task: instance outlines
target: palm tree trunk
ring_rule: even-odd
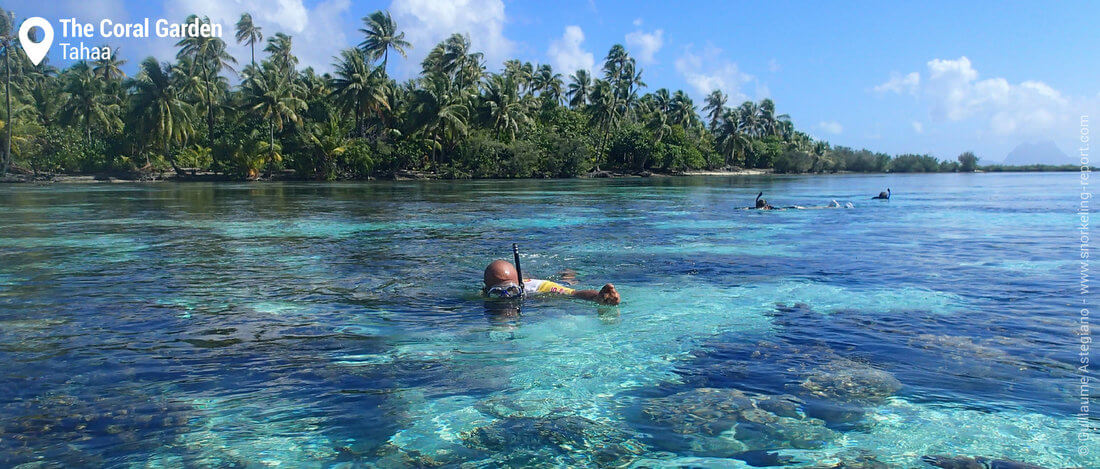
[[[250,41],[251,57],[251,62],[253,66],[254,68],[255,66],[255,59],[254,46],[255,42],[254,41]]]
[[[273,134],[273,123],[269,123],[269,148],[270,158],[265,166],[270,166],[272,161],[274,161],[274,156],[275,156],[273,143],[274,139]]]
[[[213,131],[214,119],[214,115],[212,103],[212,99],[210,95],[209,85],[208,87],[208,114],[207,118],[208,122],[208,145],[211,149],[214,146],[213,141],[215,136]]]
[[[356,132],[355,132],[357,136],[362,137],[364,132],[363,131],[361,116],[361,112],[360,108],[356,105],[355,114],[355,118]]]
[[[596,166],[595,170],[600,172],[600,161],[603,157],[603,153],[609,149],[609,136],[611,128],[609,123],[605,128],[604,134],[601,140],[600,144],[600,148],[597,153],[596,158]]]
[[[210,78],[205,64],[202,65],[204,77],[207,81],[207,108],[208,138],[208,146],[213,149],[213,140],[214,136],[213,131],[213,121],[214,119],[212,103],[212,96],[210,86]]]
[[[169,148],[169,142],[168,138],[165,138],[164,145],[164,150],[165,156],[168,160],[178,176],[184,176],[185,174],[183,170],[179,166],[177,162],[174,157],[170,155]]]
[[[6,76],[5,81],[6,107],[6,118],[5,122],[6,132],[5,144],[3,160],[0,164],[0,177],[6,176],[8,167],[10,160],[12,133],[11,109],[10,80],[10,71],[9,54],[10,46],[5,47],[5,57],[4,57]]]

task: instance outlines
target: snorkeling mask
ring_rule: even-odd
[[[505,282],[485,289],[485,295],[492,298],[511,299],[520,298],[523,294],[523,288],[518,284],[511,282]]]

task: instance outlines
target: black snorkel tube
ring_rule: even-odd
[[[514,258],[514,264],[516,268],[519,286],[521,291],[520,298],[522,298],[525,296],[525,292],[522,271],[520,263],[520,258],[518,246],[516,243],[512,243],[512,247]]]

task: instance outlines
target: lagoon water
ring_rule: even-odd
[[[404,467],[414,465],[708,467],[793,466],[922,467],[925,454],[1007,459],[1050,467],[1100,467],[1095,420],[1078,420],[1076,221],[1076,173],[683,178],[529,181],[0,186],[0,467],[39,462],[54,466],[171,467]],[[583,286],[617,285],[625,301],[615,309],[564,299],[532,298],[520,307],[478,298],[481,270],[491,258],[510,258],[512,241],[521,244],[525,274],[546,278],[572,268]],[[851,209],[744,211],[760,189],[774,205],[823,205],[834,199],[855,204]],[[868,200],[890,186],[893,200]]]

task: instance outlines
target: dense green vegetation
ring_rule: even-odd
[[[981,166],[981,170],[987,172],[1073,172],[1082,170],[1081,166],[1071,164],[1067,165],[1033,164],[1028,165],[985,165]],[[1092,171],[1097,169],[1089,165],[1088,169]]]
[[[582,69],[564,77],[549,66],[509,60],[500,73],[488,72],[482,54],[471,49],[468,37],[454,34],[428,52],[418,78],[399,83],[386,74],[389,58],[404,57],[411,46],[387,12],[377,11],[364,18],[359,47],[338,51],[331,75],[298,68],[292,37],[279,32],[267,37],[247,13],[237,22],[235,40],[251,49],[244,65],[229,54],[221,38],[189,37],[179,41],[175,63],[162,63],[151,57],[141,62],[137,76],[125,77],[119,56],[57,70],[45,63],[33,67],[12,39],[15,20],[5,13],[0,21],[8,104],[1,119],[5,148],[0,174],[12,167],[24,172],[145,175],[171,171],[182,177],[203,173],[243,179],[275,175],[307,179],[358,179],[416,172],[450,178],[569,177],[596,171],[659,172],[729,168],[773,168],[778,172],[892,171],[897,172],[974,171],[976,157],[943,162],[927,155],[889,155],[841,147],[834,148],[795,129],[787,115],[778,113],[771,99],[728,106],[726,95],[716,90],[707,96],[701,111],[685,92],[660,88],[645,94],[642,71],[621,45],[611,46],[597,77]]]

